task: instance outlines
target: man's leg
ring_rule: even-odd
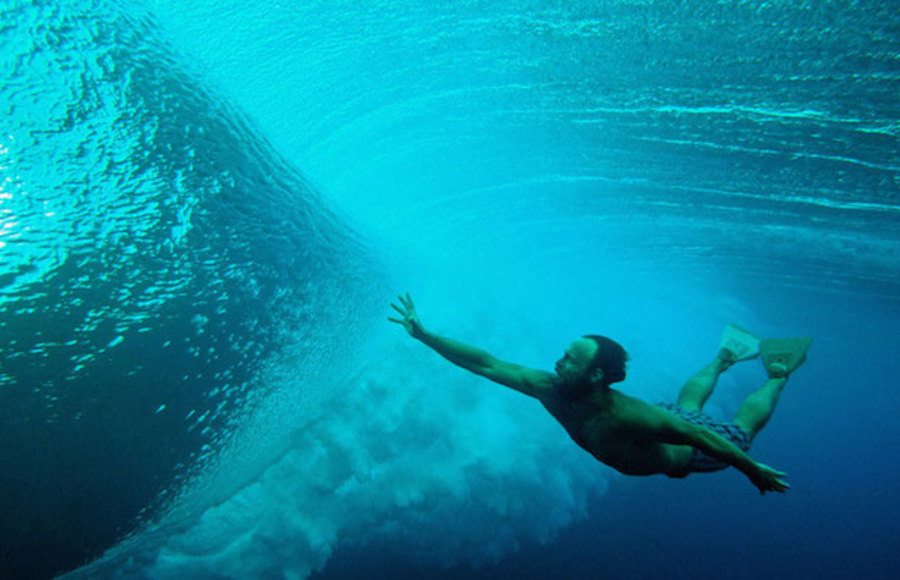
[[[678,405],[686,410],[697,411],[701,410],[714,389],[719,375],[730,367],[733,363],[728,362],[717,356],[714,360],[705,366],[696,374],[688,380],[681,390],[678,399]]]
[[[742,404],[734,420],[736,424],[746,431],[752,440],[767,423],[772,415],[784,386],[787,381],[787,377],[781,378],[771,378],[759,389],[747,397]]]

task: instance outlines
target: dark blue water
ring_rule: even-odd
[[[76,569],[74,577],[178,578],[523,577],[885,577],[898,567],[893,520],[900,514],[896,377],[900,368],[892,340],[900,317],[900,19],[892,2],[460,2],[446,6],[423,2],[190,2],[92,0],[87,2],[0,2],[0,113],[0,454],[0,577],[42,578]],[[620,477],[577,448],[535,402],[453,368],[385,321],[394,293],[411,290],[427,326],[526,365],[548,368],[572,338],[591,331],[613,336],[633,354],[625,392],[653,401],[674,398],[682,382],[715,354],[720,329],[732,320],[764,336],[814,335],[808,363],[792,378],[773,420],[753,446],[753,458],[788,472],[792,490],[763,498],[736,470],[676,480]],[[708,409],[726,419],[766,375],[756,361],[724,375]]]

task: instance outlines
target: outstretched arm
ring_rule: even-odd
[[[636,400],[620,415],[623,422],[637,434],[666,443],[676,445],[689,445],[708,455],[735,467],[745,474],[762,493],[773,491],[784,493],[791,486],[781,479],[786,477],[786,473],[778,471],[766,465],[756,462],[746,453],[731,442],[710,430],[683,420],[666,410]]]
[[[413,338],[419,340],[452,363],[474,373],[533,397],[542,399],[552,394],[554,374],[547,372],[529,368],[500,360],[483,350],[459,341],[428,332],[421,323],[410,296],[397,296],[401,305],[390,304],[403,318],[389,318],[388,320],[402,325]]]
[[[691,445],[706,454],[716,458],[735,467],[744,473],[759,490],[761,494],[771,491],[785,493],[791,486],[782,480],[787,474],[755,461],[746,453],[731,442],[712,431],[703,427],[689,423],[678,418],[674,418],[677,424],[669,434],[669,442]]]

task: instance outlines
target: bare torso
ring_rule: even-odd
[[[640,412],[643,407],[650,407],[647,403],[611,389],[600,398],[591,397],[576,401],[557,398],[542,401],[545,407],[562,425],[574,441],[600,461],[625,474],[636,475],[667,474],[671,477],[682,477],[686,475],[687,467],[694,449],[690,446],[667,444],[648,439],[643,439],[624,429],[617,417],[626,409],[630,412]]]

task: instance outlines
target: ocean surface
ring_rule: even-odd
[[[425,1],[0,0],[0,578],[284,579],[433,578],[892,578],[900,566],[896,523],[900,514],[900,393],[900,4],[890,1],[817,0]],[[765,337],[814,336],[807,363],[791,378],[772,421],[754,443],[752,457],[788,473],[790,492],[763,496],[735,469],[681,479],[623,477],[578,448],[536,401],[455,368],[386,320],[396,294],[410,291],[426,328],[486,349],[502,359],[549,370],[572,339],[589,332],[612,336],[632,354],[624,392],[652,402],[674,399],[684,380],[715,356],[722,328],[733,321]],[[725,420],[766,377],[758,360],[724,374],[706,410]]]

